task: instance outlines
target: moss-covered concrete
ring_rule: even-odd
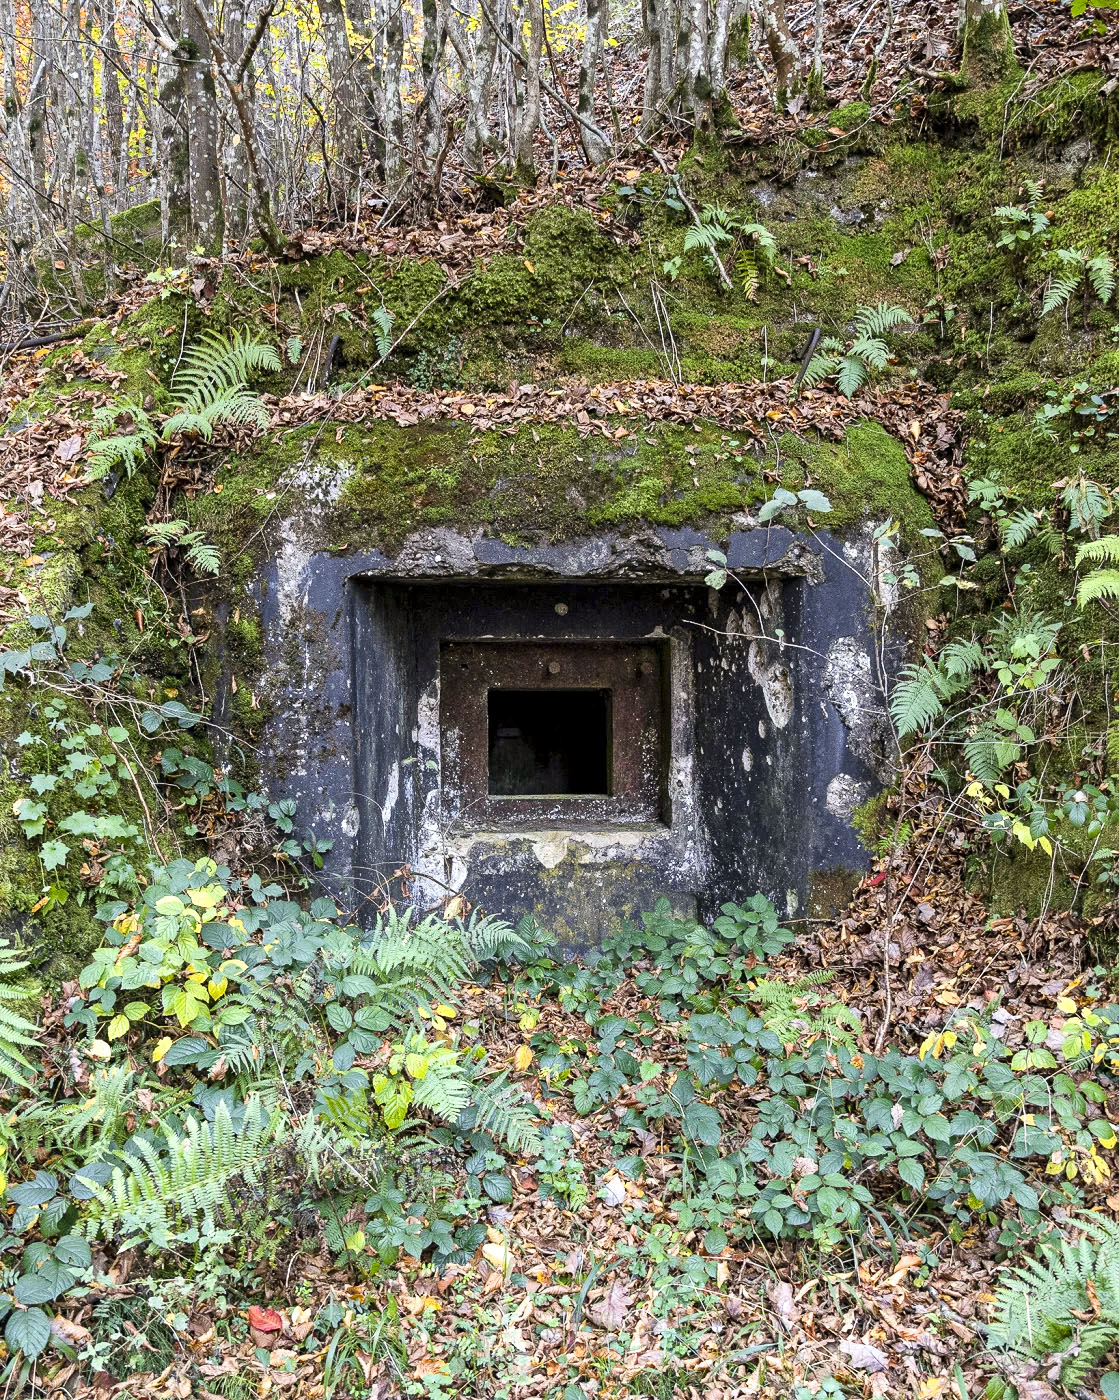
[[[1078,469],[1111,488],[1119,484],[1119,449],[1105,431],[1073,452],[1068,424],[1046,436],[1034,417],[1047,392],[1083,379],[1100,391],[1119,382],[1113,309],[1041,317],[1040,302],[1059,247],[1118,254],[1115,96],[1100,98],[1101,75],[1075,72],[1034,90],[995,33],[972,35],[962,78],[932,96],[927,113],[883,128],[862,102],[819,114],[791,140],[764,146],[697,146],[680,167],[693,199],[767,225],[777,239],[776,263],[752,290],[736,272],[737,243],[724,250],[736,285],[725,291],[699,250],[684,250],[689,220],[656,170],[624,186],[597,209],[547,208],[450,276],[436,259],[342,249],[245,271],[233,263],[199,293],[187,267],[160,267],[157,295],[117,324],[96,323],[81,342],[81,352],[121,378],[115,392],[165,408],[180,349],[204,330],[263,325],[284,353],[284,369],[256,387],[272,393],[333,390],[370,378],[441,389],[670,377],[705,383],[746,382],[792,373],[814,326],[845,340],[857,309],[884,301],[905,307],[915,323],[889,335],[893,358],[883,386],[918,375],[953,394],[967,421],[966,478],[998,481],[1009,506],[1055,512],[1056,536],[1035,540],[1009,561],[994,549],[989,523],[972,513],[979,554],[971,591],[950,598],[958,629],[979,628],[1003,611],[1011,588],[1016,606],[1058,613],[1080,703],[1072,738],[1086,742],[1113,702],[1099,658],[1100,617],[1068,606],[1070,553],[1056,485]],[[243,601],[264,539],[324,481],[334,498],[317,510],[322,547],[343,553],[375,545],[390,553],[414,530],[442,524],[522,542],[685,524],[723,533],[781,485],[822,490],[834,508],[817,522],[839,533],[866,518],[897,518],[909,543],[934,523],[927,503],[913,490],[903,447],[872,423],[857,423],[840,443],[791,433],[775,421],[763,445],[716,425],[669,426],[620,420],[627,435],[611,442],[556,423],[480,432],[462,423],[324,423],[272,433],[215,462],[214,482],[172,507],[222,549],[223,655],[198,658],[208,683],[225,667],[240,678],[229,720],[251,736],[260,722],[251,679],[262,661],[259,622]],[[151,585],[141,528],[157,482],[144,470],[108,498],[98,487],[36,519],[35,564],[8,560],[28,608],[54,612],[89,596],[96,605],[83,646],[134,657],[135,686],[190,690],[190,666],[178,628],[182,605]],[[12,795],[0,804],[0,908],[28,911],[41,895],[42,875],[10,818]],[[16,407],[10,426],[44,418],[83,390],[106,391],[62,346],[45,357],[50,372],[34,398]],[[1044,179],[1049,235],[1015,251],[1000,248],[996,206],[1022,201],[1025,179]],[[113,238],[147,269],[162,261],[157,208],[146,205],[113,222]],[[64,944],[87,916],[76,896],[57,916]],[[393,353],[381,362],[375,312],[390,315]],[[18,728],[19,690],[8,686],[3,732]],[[100,230],[82,231],[93,254]]]

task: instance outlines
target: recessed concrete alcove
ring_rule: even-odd
[[[867,860],[850,823],[855,806],[875,791],[886,752],[872,611],[883,612],[870,527],[843,539],[770,528],[740,530],[721,542],[743,587],[706,588],[711,539],[696,529],[651,530],[634,537],[604,535],[559,545],[518,546],[437,529],[410,537],[392,559],[377,552],[341,557],[285,543],[256,586],[270,666],[260,766],[272,796],[293,797],[318,837],[334,842],[322,874],[339,902],[369,918],[391,896],[431,906],[453,894],[508,918],[532,911],[573,946],[592,945],[608,927],[666,894],[680,907],[707,916],[726,901],[764,890],[791,916],[829,898],[828,876],[860,870]]]

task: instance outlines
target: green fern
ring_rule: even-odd
[[[889,348],[883,337],[887,331],[900,324],[913,323],[906,309],[883,302],[869,308],[860,308],[855,317],[853,339],[849,342],[843,342],[831,337],[824,339],[802,378],[803,386],[811,387],[827,378],[835,377],[840,393],[850,399],[872,377],[886,368],[889,362]]]
[[[172,378],[171,390],[180,411],[202,415],[206,413],[208,405],[245,389],[246,382],[256,373],[280,371],[282,365],[274,348],[243,330],[230,337],[214,332],[207,332],[185,350]]]
[[[35,1133],[38,1142],[51,1141],[68,1146],[81,1144],[87,1158],[94,1158],[112,1150],[117,1138],[117,1130],[133,1107],[132,1096],[136,1076],[127,1066],[96,1068],[91,1074],[85,1096],[57,1101],[42,1098],[32,1101],[20,1112],[20,1124]]]
[[[963,746],[964,757],[970,774],[990,789],[1001,779],[1007,768],[1021,757],[1022,747],[993,724],[982,724],[965,738]]]
[[[919,663],[908,663],[901,668],[898,681],[890,697],[889,707],[900,740],[911,734],[927,730],[943,714],[944,702],[939,674],[934,664],[926,659]]]
[[[1116,270],[1114,262],[1106,253],[1091,255],[1080,249],[1058,249],[1056,254],[1067,269],[1052,278],[1042,303],[1042,316],[1066,306],[1079,288],[1084,287],[1086,293],[1090,289],[1105,307],[1112,299],[1116,286]]]
[[[211,1231],[219,1219],[229,1219],[235,1207],[229,1189],[235,1178],[256,1185],[268,1160],[285,1136],[285,1121],[277,1109],[267,1114],[256,1096],[246,1100],[242,1122],[236,1127],[225,1100],[218,1103],[213,1123],[190,1117],[181,1136],[169,1126],[162,1127],[166,1147],[162,1155],[142,1137],[132,1139],[136,1152],[124,1168],[115,1166],[110,1182],[104,1186],[78,1172],[77,1178],[93,1194],[83,1222],[83,1231],[92,1239],[124,1233],[124,1248],[142,1241],[163,1249],[170,1248],[186,1226],[195,1224]]]
[[[188,522],[181,520],[173,520],[151,523],[147,528],[147,543],[159,551],[173,546],[183,549],[187,563],[197,575],[216,576],[220,570],[220,555],[215,546],[208,542],[201,531],[193,531],[188,528]]]
[[[473,1086],[473,1096],[477,1109],[472,1126],[475,1130],[488,1132],[496,1139],[504,1143],[512,1152],[522,1155],[539,1152],[543,1142],[537,1122],[538,1112],[528,1095],[518,1086],[508,1082],[507,1072],[488,1082],[476,1081]]]
[[[1046,512],[1022,508],[1000,521],[1000,531],[1004,547],[1008,549],[1020,548],[1042,527],[1046,520]]]
[[[822,970],[808,974],[794,982],[786,982],[776,979],[759,979],[751,989],[750,998],[759,1004],[766,1028],[776,1034],[783,1044],[809,1044],[822,1038],[830,1045],[841,1045],[854,1050],[862,1027],[857,1014],[841,1001],[825,1001],[816,989],[832,981],[833,972]]]
[[[29,967],[27,960],[20,958],[8,939],[0,937],[0,1077],[20,1087],[28,1087],[29,1082],[24,1072],[37,1068],[23,1051],[40,1048],[39,1031],[36,1024],[14,1008],[14,1004],[28,1001],[29,992],[26,987],[13,985],[14,976]]]
[[[161,442],[166,443],[187,432],[209,441],[217,425],[266,427],[269,418],[263,402],[246,387],[248,379],[257,372],[278,372],[281,368],[280,358],[272,347],[245,331],[228,336],[209,331],[185,350],[171,382],[172,410],[159,429],[146,410],[130,398],[99,408],[93,415],[93,428],[88,441],[90,478],[101,479],[117,466],[122,465],[129,477]],[[121,431],[122,419],[131,423],[131,431]]]
[[[404,1018],[448,999],[454,988],[470,980],[484,962],[528,955],[531,946],[506,922],[492,918],[473,919],[466,923],[449,923],[433,914],[417,923],[410,908],[402,914],[392,910],[381,916],[366,942],[354,952],[347,967],[350,974],[369,979],[368,993],[394,1016]]]
[[[1094,601],[1119,601],[1119,533],[1084,542],[1078,548],[1075,561],[1077,567],[1084,563],[1095,563],[1110,566],[1094,570],[1081,579],[1077,588],[1077,603],[1081,608]]]
[[[881,301],[873,308],[861,308],[856,315],[854,324],[857,338],[880,338],[889,330],[901,324],[912,324],[912,317],[904,308]]]
[[[1070,1222],[1081,1234],[1076,1242],[1064,1236],[1041,1242],[1038,1256],[1004,1270],[996,1291],[989,1334],[990,1343],[1050,1364],[1059,1363],[1061,1385],[1071,1388],[1083,1385],[1119,1340],[1119,1223],[1102,1216],[1083,1215]]]
[[[87,441],[89,477],[94,480],[102,479],[120,465],[129,479],[154,448],[158,440],[156,427],[143,407],[130,399],[122,399],[94,410],[92,428]],[[131,426],[130,431],[122,431],[122,420]]]
[[[392,350],[392,331],[395,321],[395,316],[388,308],[382,305],[374,310],[372,316],[374,323],[374,334],[378,355],[381,361],[386,359]]]

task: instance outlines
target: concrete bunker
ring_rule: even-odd
[[[721,543],[742,586],[708,589],[706,551],[717,543],[697,530],[651,530],[637,537],[600,536],[559,545],[519,546],[439,529],[411,537],[393,559],[377,553],[342,557],[296,546],[291,530],[258,588],[270,672],[261,762],[272,795],[292,797],[311,818],[315,837],[332,843],[322,874],[336,898],[363,918],[394,897],[432,907],[454,895],[511,918],[532,912],[572,946],[592,946],[607,928],[667,895],[680,909],[708,917],[724,902],[762,890],[790,916],[808,909],[821,872],[859,871],[867,860],[850,823],[853,808],[876,790],[884,758],[878,647],[871,616],[883,614],[870,528],[845,540],[772,527],[739,530]]]

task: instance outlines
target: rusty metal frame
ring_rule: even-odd
[[[669,716],[667,643],[644,641],[577,641],[531,642],[482,640],[442,642],[440,660],[440,718],[443,797],[452,817],[471,828],[573,824],[646,823],[665,820]],[[605,690],[611,693],[610,795],[580,795],[500,796],[489,793],[489,737],[488,694],[491,689],[536,690]]]

